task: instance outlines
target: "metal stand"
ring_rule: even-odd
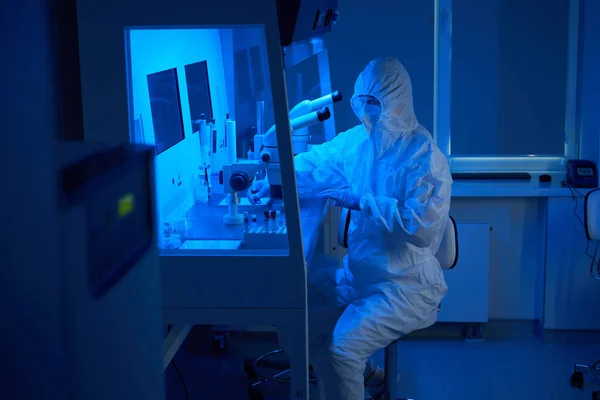
[[[290,383],[290,378],[282,377],[286,374],[291,371],[289,363],[285,363],[269,362],[267,359],[275,355],[283,353],[283,350],[279,349],[264,354],[256,359],[248,369],[246,372],[249,376],[249,378],[260,378],[257,382],[253,383],[251,386],[256,387],[268,381],[272,381],[282,383]],[[262,368],[277,368],[282,369],[282,371],[271,376],[265,376],[256,371],[262,366],[259,364],[267,364]],[[310,377],[309,382],[316,385],[316,378],[312,373],[310,366],[309,369],[309,373]]]
[[[384,390],[384,399],[397,399],[397,374],[398,376],[397,367],[397,341],[394,341],[388,345],[385,350],[384,373],[385,373]]]

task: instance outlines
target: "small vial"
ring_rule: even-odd
[[[284,206],[282,206],[281,211],[280,219],[280,223],[279,226],[285,227],[286,225],[286,218]]]
[[[275,227],[275,231],[278,231],[279,228],[281,223],[281,213],[278,209],[276,212]]]
[[[269,233],[270,232],[269,225],[269,211],[264,211],[264,221],[263,226],[265,233]]]
[[[244,212],[243,214],[244,220],[244,227],[246,232],[249,232],[250,225],[249,224],[249,216],[248,212]]]
[[[252,233],[256,233],[258,227],[257,224],[257,217],[254,213],[252,216],[252,225],[250,231]]]
[[[270,210],[269,215],[269,232],[273,232],[272,233],[276,232],[277,228],[276,223],[276,213],[274,210]]]

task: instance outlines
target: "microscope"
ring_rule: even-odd
[[[238,208],[240,200],[238,194],[249,189],[253,182],[255,175],[262,170],[267,170],[270,187],[271,199],[282,199],[282,186],[276,130],[274,125],[265,133],[256,135],[254,141],[255,147],[260,153],[260,158],[256,160],[237,160],[229,164],[223,165],[222,185],[224,183],[227,196],[228,213],[223,217],[224,224],[242,224],[244,220],[243,214],[238,213]],[[307,151],[308,143],[310,135],[309,126],[328,120],[331,116],[331,112],[328,106],[338,102],[343,98],[339,90],[332,93],[313,100],[305,100],[295,106],[290,112],[290,122],[292,137],[292,146],[294,155]]]

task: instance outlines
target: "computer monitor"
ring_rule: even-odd
[[[199,121],[204,114],[204,119],[210,120],[214,117],[213,113],[211,96],[209,78],[208,74],[207,61],[202,61],[190,64],[185,66],[186,82],[187,86],[190,112],[193,132],[199,131]]]
[[[157,155],[172,147],[184,139],[184,130],[181,109],[181,105],[177,72],[177,68],[173,68],[147,75],[148,86],[156,150]]]

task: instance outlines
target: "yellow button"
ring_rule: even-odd
[[[123,218],[131,213],[134,209],[134,197],[133,193],[128,193],[120,198],[118,202],[118,214],[120,218]]]

